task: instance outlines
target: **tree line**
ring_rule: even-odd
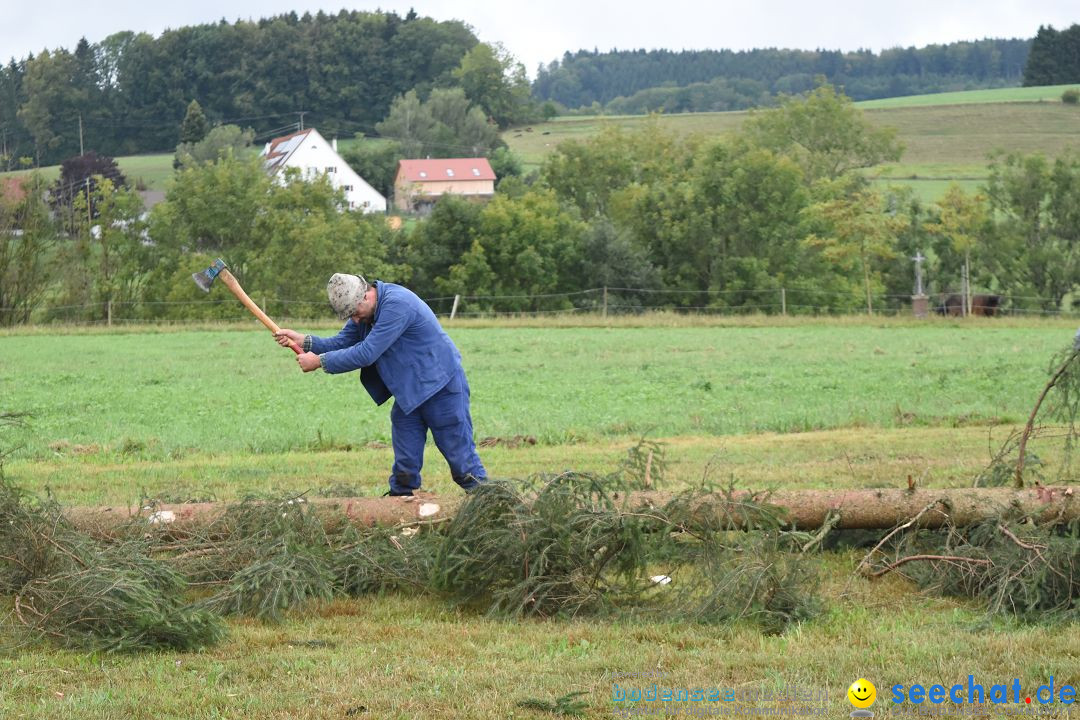
[[[414,89],[425,96],[436,86],[462,86],[461,65],[479,41],[463,22],[438,22],[410,11],[404,18],[392,12],[342,11],[336,14],[287,14],[261,20],[197,25],[164,31],[158,38],[146,33],[118,32],[95,44],[82,39],[72,52],[61,48],[11,61],[0,69],[0,169],[12,169],[20,164],[47,165],[89,149],[108,156],[173,150],[177,143],[177,129],[191,100],[197,99],[211,124],[230,122],[253,128],[259,140],[299,120],[333,134],[368,132],[385,117],[394,98]],[[471,55],[476,77],[482,75],[490,50]]]
[[[579,51],[540,67],[532,90],[537,99],[554,101],[567,108],[608,109],[612,112],[646,112],[662,109],[667,112],[730,110],[759,106],[779,93],[794,94],[813,90],[817,75],[842,88],[849,97],[860,100],[916,94],[1020,85],[1032,40],[1026,39],[987,39],[978,41],[889,49],[876,53],[866,49],[850,52],[823,50],[756,49],[747,51],[717,50],[689,51],[651,50]]]
[[[937,203],[923,203],[908,190],[882,186],[866,178],[868,168],[899,159],[903,150],[893,130],[873,127],[845,95],[827,84],[754,115],[738,131],[724,137],[675,135],[652,119],[633,131],[609,126],[585,140],[563,142],[534,175],[504,174],[492,200],[484,205],[449,196],[439,201],[430,217],[393,231],[383,218],[342,212],[344,198],[323,179],[312,183],[291,175],[285,185],[270,180],[258,158],[226,149],[209,159],[184,158],[164,201],[145,216],[134,193],[105,173],[73,195],[71,213],[50,213],[40,176],[31,175],[22,193],[0,192],[0,323],[125,320],[157,321],[242,316],[234,301],[202,295],[189,277],[221,255],[272,316],[326,317],[325,282],[332,272],[349,271],[408,285],[444,313],[450,308],[434,299],[461,296],[461,312],[523,312],[601,309],[601,301],[625,311],[649,308],[779,311],[778,296],[788,290],[788,313],[893,311],[907,308],[914,287],[912,256],[924,254],[930,295],[970,288],[1008,296],[1006,310],[1046,312],[1068,309],[1080,275],[1080,156],[1075,150],[1052,160],[1039,155],[1002,154],[992,159],[987,184],[974,194],[953,186]],[[583,290],[608,287],[607,297]]]
[[[257,142],[303,123],[333,135],[373,134],[395,99],[412,90],[424,102],[434,90],[458,87],[499,127],[534,121],[564,108],[625,113],[731,110],[774,104],[776,95],[809,92],[821,75],[856,100],[916,93],[1013,85],[1053,77],[1071,62],[1074,30],[1040,29],[1036,67],[1024,74],[1031,40],[1001,39],[857,52],[761,49],[749,51],[578,51],[542,67],[531,86],[522,66],[500,45],[480,43],[467,25],[458,21],[439,22],[416,14],[346,11],[335,14],[285,14],[255,21],[218,22],[167,30],[159,36],[122,31],[93,44],[83,38],[73,50],[58,48],[0,65],[0,170],[53,164],[87,149],[111,156],[171,150],[177,144],[176,130],[190,101],[198,100],[210,125],[230,123],[251,129]]]

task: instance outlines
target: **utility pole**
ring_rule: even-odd
[[[299,111],[299,131],[303,132],[304,128],[304,115],[309,111]]]
[[[80,152],[80,156],[84,156],[83,133],[83,128],[82,115],[80,112],[79,117],[79,132]]]

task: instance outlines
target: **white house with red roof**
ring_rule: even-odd
[[[428,212],[442,194],[455,194],[471,199],[486,200],[494,195],[495,174],[486,158],[451,158],[447,159],[400,159],[395,181],[394,205],[400,210],[407,212]]]
[[[326,141],[314,128],[273,139],[267,143],[262,153],[269,171],[282,176],[287,168],[297,168],[302,178],[311,180],[325,174],[333,187],[343,189],[349,209],[370,213],[387,211],[387,199],[360,177],[338,154],[336,138],[332,143]]]

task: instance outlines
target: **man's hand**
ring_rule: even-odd
[[[321,359],[319,355],[314,353],[309,352],[307,353],[302,353],[297,356],[297,361],[304,372],[310,372],[319,369],[321,366]]]
[[[289,347],[289,342],[290,340],[296,343],[296,345],[302,347],[304,339],[304,335],[289,329],[282,329],[278,332],[274,333],[274,337],[278,344],[284,347]]]

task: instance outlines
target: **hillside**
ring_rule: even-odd
[[[895,127],[906,149],[901,162],[879,168],[879,175],[888,181],[912,186],[922,199],[935,200],[953,179],[971,190],[986,178],[988,155],[998,150],[1044,154],[1053,159],[1069,148],[1080,148],[1080,108],[1060,103],[1061,93],[1068,85],[1039,88],[1012,88],[896,98],[858,103],[873,124]],[[644,116],[591,117],[560,117],[551,122],[506,132],[503,137],[512,150],[523,158],[528,167],[537,167],[560,141],[585,138],[607,124],[629,129],[646,121]],[[744,111],[720,113],[695,113],[658,116],[662,125],[682,134],[722,135],[736,129],[750,113]]]
[[[1028,153],[1041,152],[1052,158],[1070,148],[1080,148],[1080,108],[1060,103],[1061,92],[1069,86],[1052,86],[1037,88],[1010,88],[894,98],[856,103],[874,124],[896,127],[906,150],[901,162],[880,168],[878,174],[887,181],[911,186],[926,200],[936,199],[953,179],[972,190],[986,177],[987,156],[996,149]],[[523,159],[527,170],[535,169],[561,141],[585,139],[607,124],[629,129],[645,121],[645,116],[574,116],[506,131],[502,136],[511,149]],[[749,113],[745,112],[693,113],[660,116],[661,124],[683,134],[721,135],[736,130]],[[164,190],[172,171],[172,154],[126,156],[117,159],[121,170],[133,181],[140,180],[150,189]],[[53,178],[59,169],[55,165],[41,170]],[[343,149],[358,141],[342,140]]]

